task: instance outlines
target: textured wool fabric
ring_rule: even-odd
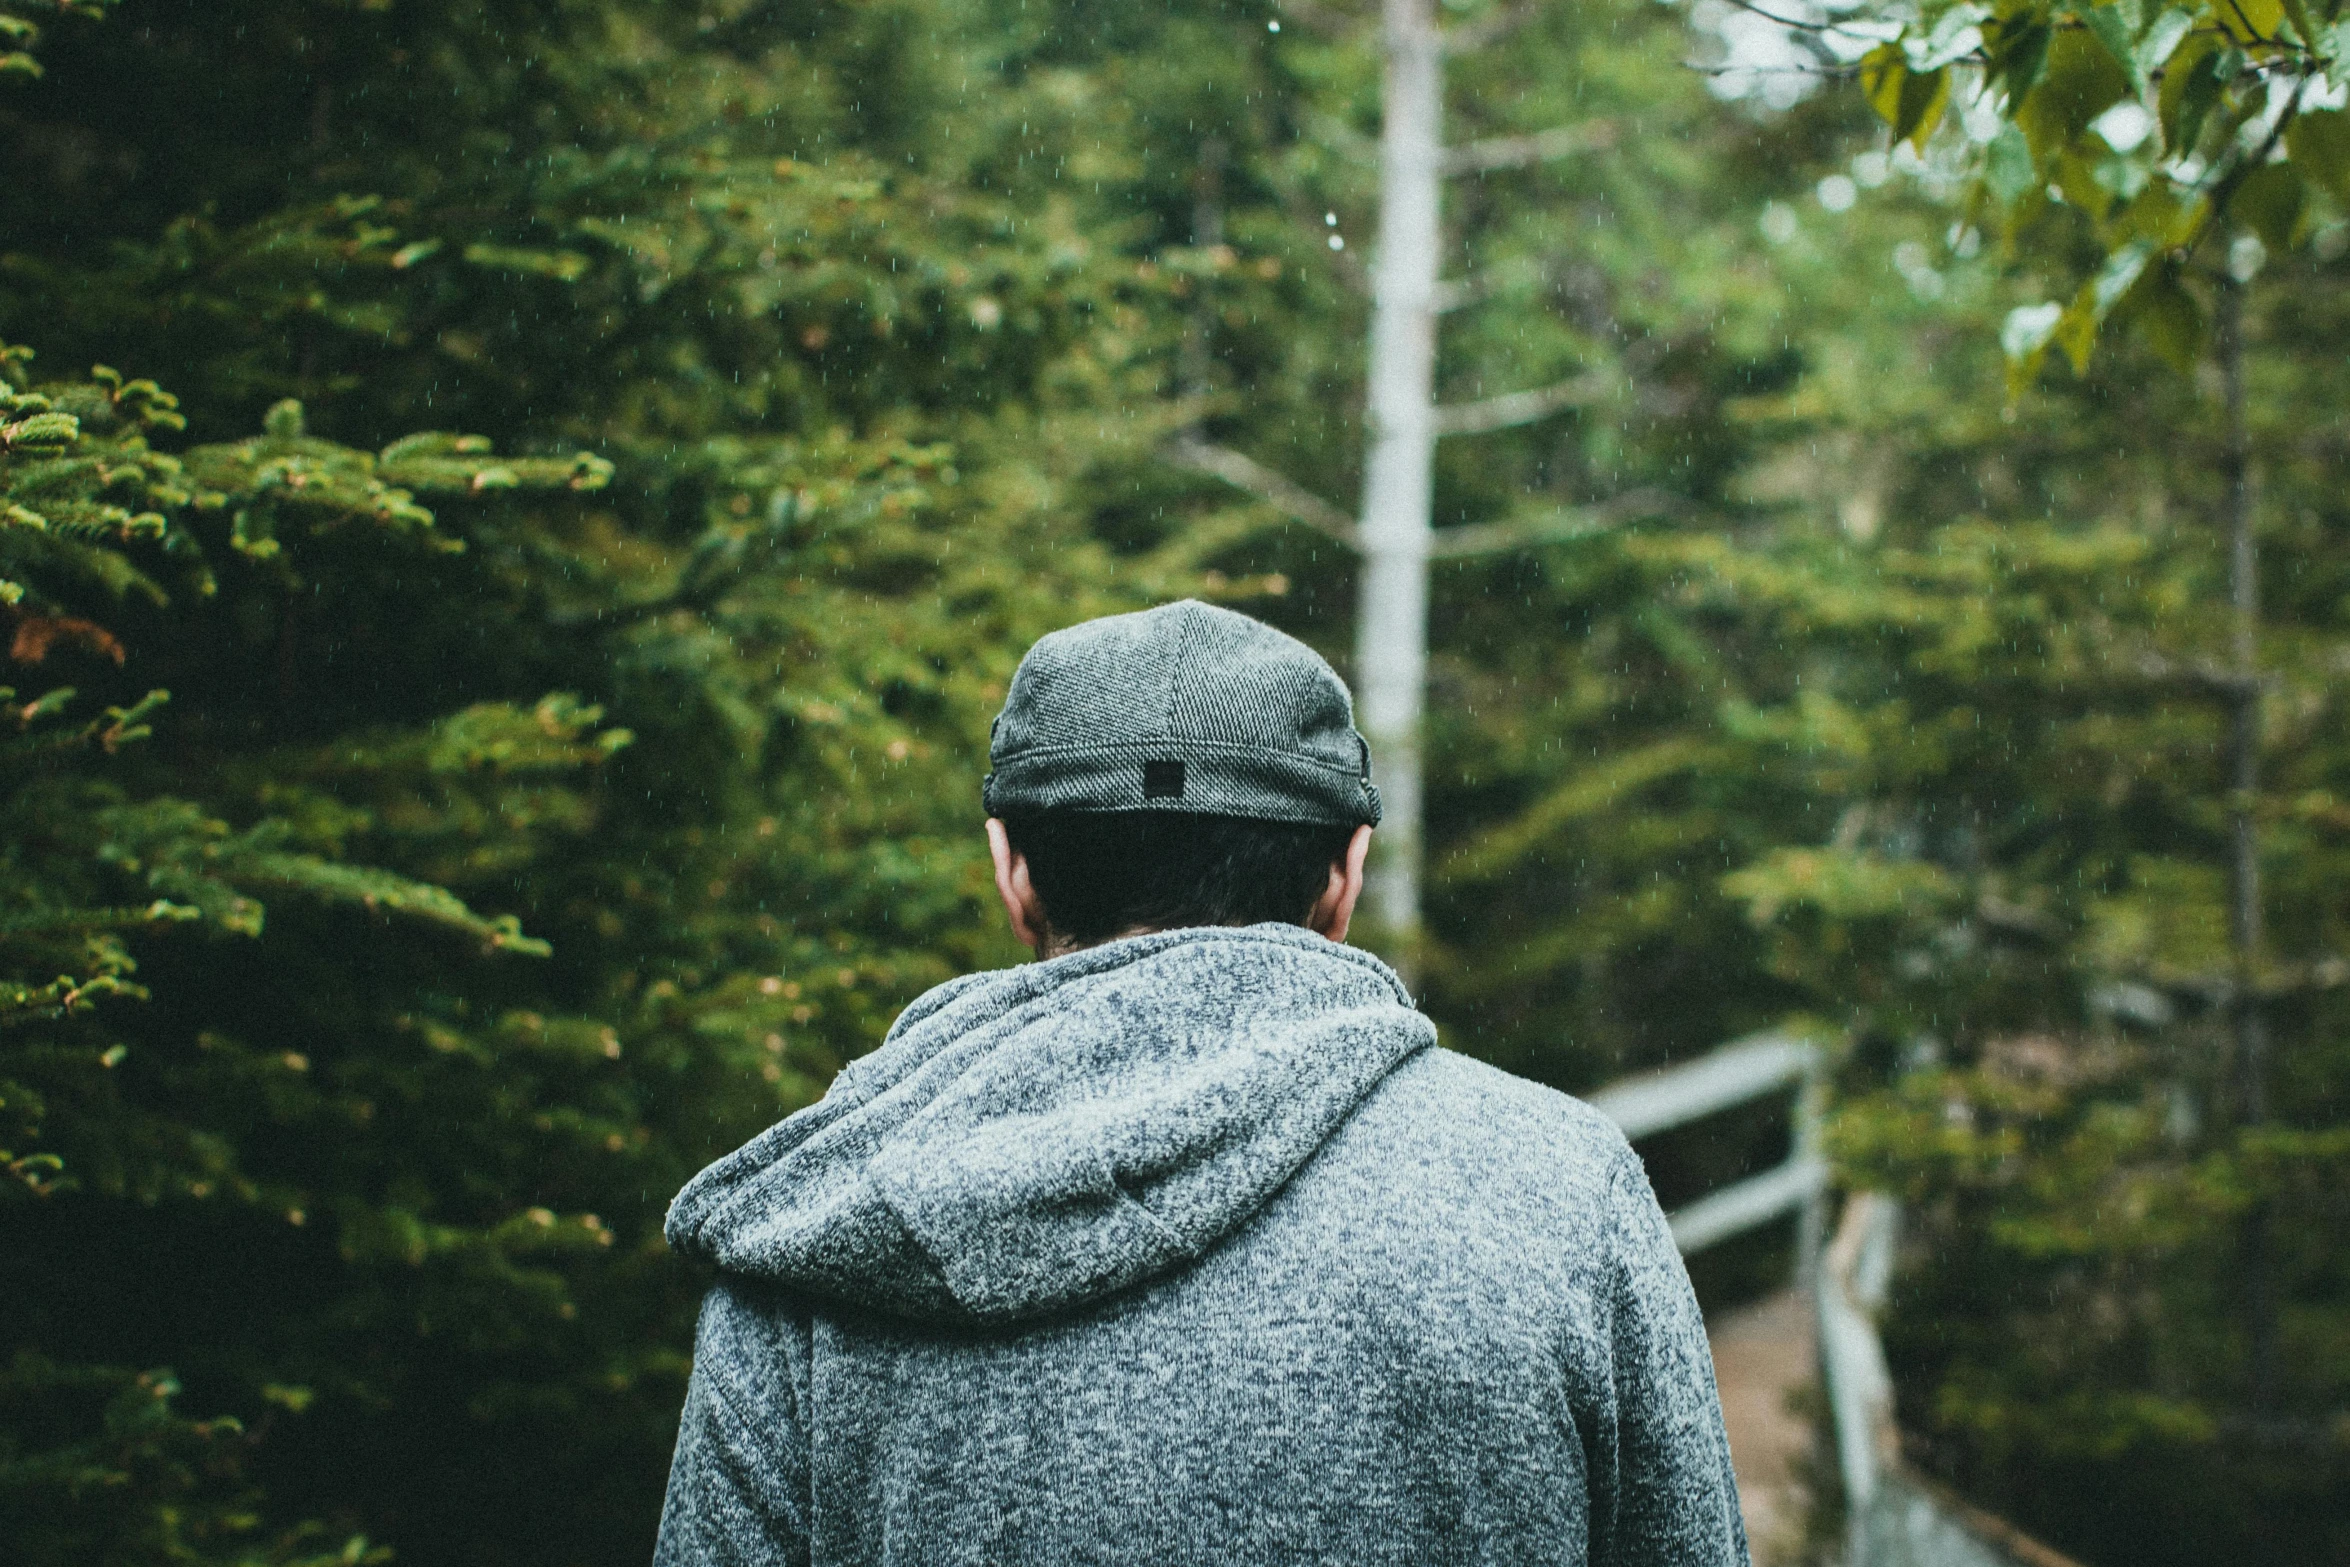
[[[880,1051],[847,1069],[827,1096],[696,1177],[672,1207],[671,1244],[721,1270],[705,1305],[656,1556],[660,1566],[808,1564],[1443,1567],[1447,1564],[1744,1564],[1746,1550],[1707,1345],[1687,1279],[1637,1159],[1609,1122],[1579,1102],[1444,1050],[1384,964],[1292,925],[1157,932],[942,986],[909,1007]]]
[[[991,771],[982,788],[989,814],[1043,810],[1120,811],[1166,810],[1274,821],[1348,826],[1381,820],[1367,744],[1353,726],[1351,695],[1328,663],[1302,642],[1243,614],[1188,600],[1145,611],[1096,619],[1049,634],[1034,645],[1019,666],[991,735]]]

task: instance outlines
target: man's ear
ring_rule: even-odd
[[[1347,935],[1352,916],[1364,886],[1366,864],[1373,828],[1363,824],[1355,829],[1341,858],[1330,865],[1326,887],[1307,916],[1307,927],[1335,942],[1343,942]]]
[[[991,816],[985,824],[996,885],[1016,938],[1041,959],[1050,940],[1045,908],[1032,883],[1026,857],[1011,845],[1004,822]]]

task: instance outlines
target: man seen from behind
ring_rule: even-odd
[[[800,1564],[1439,1567],[1461,1564],[1737,1567],[1747,1554],[1706,1339],[1692,1292],[1639,1161],[1613,1126],[1582,1103],[1444,1049],[1390,968],[1344,942],[1380,805],[1345,685],[1303,644],[1244,615],[1187,601],[1047,635],[1024,658],[995,727],[984,794],[998,893],[1034,964],[951,980],[910,1005],[879,1050],[845,1069],[825,1096],[695,1177],[671,1209],[671,1245],[713,1268],[656,1554],[661,1567]]]

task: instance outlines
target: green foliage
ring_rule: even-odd
[[[17,0],[0,10],[0,77],[39,77],[44,69],[33,53],[42,38],[42,26],[36,17],[99,17],[120,0]]]
[[[28,1560],[220,1562],[242,1567],[357,1567],[388,1562],[392,1553],[356,1534],[338,1541],[316,1526],[266,1533],[251,1488],[239,1486],[245,1448],[255,1437],[233,1419],[190,1420],[173,1407],[183,1389],[169,1374],[61,1367],[36,1355],[22,1353],[0,1375],[0,1521],[18,1555]],[[20,1451],[17,1436],[68,1423],[76,1433],[58,1445]],[[281,1402],[299,1406],[298,1390],[280,1389]]]
[[[642,1559],[680,1395],[698,1286],[661,1249],[661,1209],[695,1166],[816,1094],[916,990],[1013,950],[989,920],[975,828],[979,749],[1019,649],[1064,620],[1200,588],[1247,597],[1277,583],[1200,576],[1191,538],[1104,540],[1085,521],[1187,489],[1151,455],[1180,412],[1152,406],[1188,271],[1139,261],[1024,170],[1028,128],[1067,138],[1108,95],[1071,97],[1066,74],[935,128],[936,174],[847,107],[892,53],[913,70],[932,39],[878,43],[847,15],[799,42],[774,20],[711,37],[645,8],[415,8],[392,39],[380,14],[289,5],[246,12],[239,35],[150,9],[150,29],[65,36],[18,110],[59,137],[137,155],[43,168],[9,198],[23,241],[0,260],[0,315],[54,353],[103,352],[188,390],[192,446],[150,450],[176,406],[147,386],[40,387],[7,494],[41,519],[0,535],[19,603],[17,672],[32,746],[0,829],[14,871],[4,954],[19,1026],[0,1036],[11,1188],[0,1200],[0,1279],[14,1300],[9,1340],[55,1368],[12,1384],[10,1460],[44,1476],[112,1458],[102,1388],[175,1382],[174,1466],[130,1459],[26,1560],[119,1560],[287,1558],[361,1536],[423,1561]],[[323,58],[328,145],[375,152],[255,199],[252,171],[281,168],[279,101]],[[173,130],[187,61],[238,109],[206,108],[193,162]],[[473,154],[553,114],[572,126],[538,157]],[[812,73],[820,86],[787,123],[740,112]],[[460,420],[531,456],[499,457],[475,437],[385,435]],[[63,200],[121,231],[53,230]],[[101,80],[153,112],[128,120],[86,85]],[[504,75],[526,35],[545,71]]]
[[[1365,26],[1269,28],[1261,11],[904,0],[855,9],[556,0],[202,9],[126,0],[112,20],[60,19],[7,105],[22,158],[0,195],[0,328],[60,363],[131,367],[35,386],[20,358],[1,367],[0,576],[12,585],[0,820],[0,1286],[9,1292],[0,1507],[46,1520],[27,1561],[366,1557],[459,1564],[643,1559],[699,1293],[658,1240],[663,1204],[695,1166],[816,1095],[927,984],[1010,959],[975,832],[986,729],[1020,649],[1068,620],[1196,591],[1346,649],[1354,567],[1318,533],[1161,457],[1178,431],[1222,441],[1339,504],[1355,493],[1378,58]],[[1573,153],[1454,182],[1443,398],[1567,386],[1548,417],[1447,441],[1437,472],[1439,533],[1517,546],[1445,558],[1434,584],[1430,1002],[1453,1044],[1572,1088],[1804,1011],[1855,1035],[1838,1146],[1851,1172],[1911,1191],[1933,1247],[1893,1328],[1908,1422],[1942,1472],[2068,1546],[2150,1561],[2264,1549],[2339,1495],[2312,1432],[2343,1386],[2334,992],[2347,783],[2336,742],[2340,442],[2321,417],[2349,323],[2330,308],[2334,111],[2304,109],[2255,168],[2256,78],[2307,70],[2306,57],[2188,11],[1938,8],[1868,63],[1863,93],[1765,114],[1708,95],[1677,11],[1613,1],[1542,8],[1500,47],[1453,62],[1452,136],[1488,142],[1573,126]],[[2284,1071],[2276,1126],[2238,1136],[2215,1052],[2217,717],[2191,680],[2215,655],[2212,417],[2128,346],[2089,353],[2103,321],[2191,358],[2222,218],[2276,241],[2249,306],[2265,354],[2254,400],[2278,557],[2270,851]],[[2238,1439],[2227,1237],[2256,1200],[2275,1205],[2294,1355],[2283,1464],[2220,1508],[2194,1466]],[[1663,1159],[1668,1196],[1780,1152],[1762,1123]],[[2063,345],[2083,374],[2002,389],[2001,321],[2019,362]],[[2163,123],[2128,153],[2097,128],[2125,100]],[[1988,74],[2005,117],[1979,148],[1961,122]],[[1902,138],[1898,159],[1848,163],[1874,111]],[[1841,217],[1807,194],[1831,167],[1869,193]],[[1980,184],[1935,199],[1954,157]]]
[[[2209,395],[2130,342],[2106,346],[2081,375],[2008,393],[1992,343],[2012,281],[2077,255],[2050,232],[2020,235],[1998,270],[1964,265],[1969,195],[1938,139],[1914,171],[1850,213],[1845,247],[1781,242],[1793,286],[1838,309],[1853,254],[1893,252],[1897,271],[1868,322],[1836,334],[1842,351],[1754,417],[1818,441],[1819,457],[1755,471],[1758,493],[1807,501],[1845,524],[1822,537],[1688,543],[1721,609],[1801,660],[1801,688],[1738,719],[1742,777],[1789,776],[1790,792],[1843,802],[1814,836],[1757,856],[1726,881],[1768,938],[1765,959],[1821,1013],[1855,1029],[1831,1143],[1849,1178],[1908,1198],[1912,1239],[1885,1331],[1913,1456],[1974,1499],[2084,1561],[2332,1560],[2350,1474],[2334,1415],[2349,1384],[2340,1231],[2342,843],[2336,825],[2342,595],[2329,540],[2343,522],[2333,439],[2313,395],[2341,350],[2338,253],[2276,255],[2244,290],[2251,442],[2262,495],[2262,790],[2255,806],[2267,941],[2251,972],[2272,1034],[2273,1084],[2264,1117],[2247,1113],[2233,1028],[2227,745],[2232,649],[2220,455],[2227,433]],[[2275,1301],[2274,1385],[2260,1394],[2245,1283],[2258,1268]],[[2266,1255],[2247,1254],[2255,1214]]]
[[[1934,1464],[2094,1561],[2121,1545],[2144,1559],[2193,1561],[2231,1552],[2262,1560],[2323,1561],[2340,1552],[2343,1465],[2338,1438],[2320,1417],[2246,1413],[2235,1394],[2245,1370],[2237,1332],[2241,1222],[2257,1206],[2293,1216],[2276,1249],[2287,1295],[2299,1410],[2341,1386],[2339,1268],[2329,1237],[2340,1232],[2350,1144],[2339,1129],[2267,1128],[2215,1140],[2197,1122],[2204,1065],[2190,1040],[2134,1040],[2107,1032],[2102,1038],[2012,1035],[1988,1045],[1970,1069],[1925,1071],[1851,1108],[1840,1121],[1835,1149],[1856,1175],[1909,1193],[1940,1254],[1915,1278],[1889,1338],[1914,1398],[1906,1419]]]
[[[2350,82],[2350,32],[2318,18],[2303,0],[2118,0],[2100,5],[2051,0],[1989,6],[1967,0],[1885,12],[1898,32],[1860,65],[1865,95],[1896,140],[1911,139],[1921,152],[1954,92],[1995,112],[2000,128],[1967,158],[1978,174],[1975,204],[2015,238],[2062,215],[2071,250],[2091,258],[2069,299],[2014,307],[2000,335],[2009,360],[2011,401],[2036,375],[2053,345],[2082,373],[2107,322],[2134,324],[2157,352],[2183,370],[2196,360],[2208,313],[2195,278],[2207,240],[2249,231],[2273,254],[2304,245],[2350,202],[2350,115],[2316,103]],[[2231,251],[2217,265],[2240,270],[2248,263]]]
[[[260,939],[268,904],[290,899],[439,924],[496,949],[545,952],[509,914],[485,918],[446,888],[356,860],[301,826],[291,799],[249,801],[237,827],[136,764],[171,694],[159,688],[80,720],[74,687],[55,683],[33,695],[0,686],[0,710],[15,733],[1,756],[0,835],[9,864],[0,938],[0,1205],[17,1219],[91,1198],[216,1200],[301,1221],[300,1197],[246,1167],[212,1123],[118,1086],[145,1073],[145,1043],[123,1006],[150,999],[137,949],[158,937]],[[383,460],[302,436],[299,405],[274,408],[262,439],[165,455],[148,440],[182,425],[171,395],[101,368],[87,380],[3,392],[8,421],[0,430],[0,570],[7,572],[12,665],[32,678],[73,662],[113,685],[135,664],[120,627],[179,625],[220,586],[209,556],[224,548],[294,580],[282,549],[361,529],[383,542],[410,543],[434,518],[385,475],[433,489],[598,484],[608,468],[592,459],[497,464],[483,443],[428,437]],[[182,1387],[170,1372],[64,1365],[21,1347],[0,1385],[11,1436],[0,1448],[0,1517],[20,1558],[298,1563],[384,1560],[357,1535],[321,1553],[322,1525],[265,1528],[244,1475],[248,1440],[237,1418],[189,1419],[174,1407]],[[575,735],[597,716],[551,699],[537,714],[470,712],[428,737],[433,758],[483,755],[484,731],[534,730],[539,763],[575,771],[611,747],[571,744],[572,756],[546,757],[546,737]],[[31,355],[10,348],[0,361],[20,381]],[[18,1281],[27,1308],[58,1284]]]
[[[1744,513],[1731,490],[1758,448],[1734,412],[1740,399],[1787,379],[1797,366],[1755,218],[1788,176],[1779,134],[1722,107],[1686,67],[1686,21],[1670,9],[1539,7],[1494,47],[1447,61],[1447,139],[1488,153],[1497,166],[1446,184],[1447,266],[1460,290],[1442,320],[1436,395],[1449,405],[1547,387],[1560,401],[1546,416],[1448,438],[1437,450],[1429,744],[1430,944],[1422,963],[1429,1007],[1468,1049],[1570,1089],[1696,1050],[1777,1016],[1795,998],[1753,959],[1760,944],[1717,878],[1777,841],[1805,803],[1730,777],[1741,755],[1716,729],[1730,692],[1786,673],[1733,635],[1688,587],[1671,539]],[[1374,234],[1379,57],[1366,21],[1282,33],[1277,47],[1237,39],[1256,97],[1224,108],[1223,234],[1286,257],[1277,297],[1261,304],[1235,266],[1200,309],[1204,433],[1342,504],[1360,492],[1363,300],[1358,251]],[[1276,614],[1341,659],[1351,644],[1353,561],[1293,524],[1233,541],[1216,565],[1276,572],[1294,584]],[[1751,1148],[1718,1145],[1672,1176],[1695,1186],[1733,1171]],[[1571,150],[1512,166],[1506,153],[1533,136]],[[1450,553],[1503,538],[1511,548]]]

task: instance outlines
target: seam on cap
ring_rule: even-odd
[[[1200,816],[1262,824],[1338,828],[1377,824],[1358,811],[1337,811],[1308,814],[1301,810],[1252,806],[1244,810],[1202,808],[1198,803],[1177,799],[1160,799],[1131,804],[1064,804],[1034,808],[1072,815],[1110,815],[1129,816],[1162,814]]]
[[[1188,608],[1188,601],[1179,601],[1178,606],[1176,644],[1171,658],[1165,698],[1157,730],[1158,736],[1172,738],[1175,732],[1174,719],[1186,668],[1186,658],[1192,638],[1193,628],[1199,617]]]
[[[1015,765],[1073,754],[1096,755],[1125,755],[1162,753],[1173,748],[1293,761],[1358,781],[1362,777],[1357,763],[1333,763],[1308,753],[1243,742],[1207,740],[1170,735],[1158,740],[1093,740],[1034,747],[992,758],[992,764],[997,774]]]

